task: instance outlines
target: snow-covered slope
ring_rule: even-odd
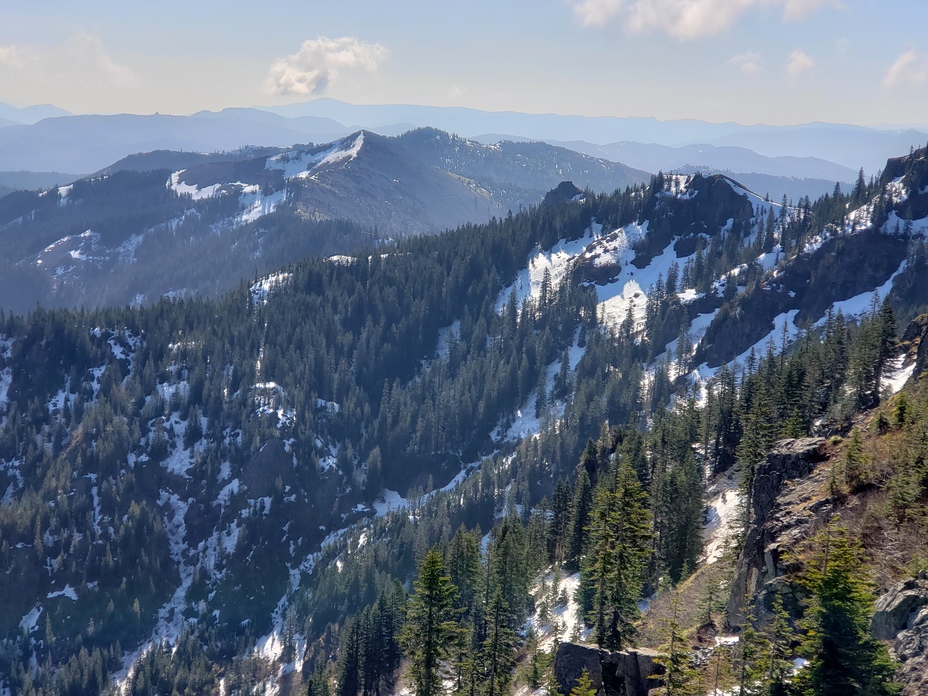
[[[266,272],[312,254],[336,254],[412,235],[429,234],[471,223],[478,223],[538,204],[546,191],[566,176],[573,176],[580,185],[607,192],[647,178],[647,174],[541,143],[524,152],[513,144],[486,146],[429,130],[440,142],[453,145],[454,157],[440,156],[418,137],[387,138],[368,131],[360,131],[326,144],[268,148],[247,147],[225,153],[206,154],[159,151],[126,158],[91,177],[40,193],[20,192],[0,199],[0,254],[17,267],[0,273],[0,305],[25,312],[37,304],[87,306],[149,303],[165,296],[213,295],[258,272]]]

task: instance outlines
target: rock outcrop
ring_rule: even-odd
[[[753,521],[740,556],[727,605],[728,620],[731,627],[742,625],[747,617],[747,604],[757,595],[759,604],[769,609],[774,595],[779,594],[783,598],[785,608],[793,613],[801,598],[793,596],[791,585],[784,579],[791,569],[787,553],[817,528],[830,510],[830,502],[819,495],[825,481],[823,472],[817,470],[817,465],[826,459],[826,441],[821,438],[803,438],[778,441],[756,471],[753,495]]]
[[[928,334],[928,314],[922,314],[914,319],[907,327],[900,342],[901,346],[906,353],[905,363],[909,363],[914,358],[916,366],[915,375],[922,375],[928,367],[928,340],[924,340]]]
[[[896,585],[879,597],[875,605],[875,612],[872,619],[871,628],[872,635],[879,640],[895,640],[898,634],[907,628],[910,620],[923,607],[928,606],[928,573],[922,573],[919,577],[911,579]]]
[[[922,696],[928,692],[928,572],[922,572],[919,576],[893,586],[877,600],[871,626],[873,636],[879,640],[894,641],[893,649],[900,664],[896,677],[904,684],[902,696]]]
[[[894,645],[894,651],[897,659],[901,663],[896,676],[904,685],[902,696],[924,696],[928,691],[928,607],[922,607],[918,612],[913,614],[908,623],[908,628],[899,634]]]
[[[558,186],[547,193],[542,201],[541,206],[548,207],[552,207],[566,204],[582,196],[583,191],[576,186],[570,181],[563,181]]]
[[[569,643],[561,643],[555,656],[554,673],[561,693],[568,694],[574,687],[582,672],[586,669],[598,696],[647,696],[649,690],[661,685],[661,681],[652,677],[663,673],[663,667],[657,664],[658,652],[641,648],[625,651],[612,652],[600,650],[595,647]]]

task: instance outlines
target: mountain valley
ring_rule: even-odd
[[[687,628],[699,628],[702,592],[715,592],[706,611],[717,640],[699,670],[742,665],[750,627],[737,586],[764,598],[756,607],[776,619],[775,586],[792,627],[812,619],[818,530],[861,529],[862,550],[844,547],[850,574],[889,539],[905,539],[879,568],[880,592],[923,571],[924,471],[903,465],[922,456],[924,332],[928,164],[924,148],[888,162],[879,177],[812,200],[772,201],[723,175],[645,173],[537,143],[483,145],[427,128],[389,139],[364,130],[323,146],[242,150],[226,159],[170,152],[135,157],[72,185],[2,197],[4,312],[0,317],[0,687],[14,693],[304,693],[375,694],[415,690],[416,640],[400,625],[416,626],[429,567],[447,564],[457,597],[451,613],[479,660],[444,659],[462,683],[544,690],[545,653],[562,638],[616,649],[656,637],[677,592],[687,605]],[[782,475],[807,485],[815,524],[759,531],[786,503],[758,472],[779,471],[776,440],[817,436],[815,466]],[[802,559],[739,572],[784,539],[805,549]],[[604,573],[611,548],[635,571],[620,581]],[[884,652],[864,640],[859,651],[885,676]],[[778,666],[809,648],[806,642],[785,647]],[[618,545],[615,519],[638,520]],[[728,625],[714,606],[729,595]],[[908,695],[920,688],[903,670]]]

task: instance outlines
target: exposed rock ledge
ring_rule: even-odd
[[[781,593],[787,610],[795,609],[799,598],[792,597],[790,587],[783,577],[789,573],[787,554],[800,541],[813,533],[830,511],[830,501],[820,498],[819,493],[824,483],[824,475],[815,468],[826,459],[826,440],[821,438],[784,439],[776,443],[756,472],[753,496],[753,521],[738,562],[727,606],[728,622],[733,627],[742,625],[746,619],[747,606],[751,598],[757,596],[758,603],[770,608],[773,593]]]
[[[641,648],[625,651],[613,652],[603,651],[595,647],[566,642],[560,644],[555,657],[554,672],[561,693],[569,694],[574,687],[583,670],[587,670],[598,696],[647,696],[649,690],[661,686],[661,681],[650,677],[664,673],[663,667],[654,662],[658,655],[656,651]]]
[[[871,627],[874,637],[881,640],[894,640],[894,653],[900,664],[897,675],[904,686],[902,696],[922,696],[928,692],[928,573],[924,572],[917,577],[894,586],[877,600]]]

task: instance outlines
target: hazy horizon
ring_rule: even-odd
[[[928,58],[922,28],[928,24],[928,6],[909,0],[878,6],[859,0],[514,0],[502,6],[483,0],[440,9],[420,0],[405,0],[387,5],[368,0],[327,7],[312,3],[276,2],[259,11],[239,0],[191,4],[168,0],[155,6],[124,6],[108,0],[80,6],[54,0],[41,6],[23,4],[8,8],[0,32],[0,102],[19,105],[52,104],[73,113],[187,114],[248,106],[268,108],[325,96],[354,104],[452,106],[495,112],[701,120],[713,123],[797,125],[815,122],[888,127],[924,127],[928,104]]]

